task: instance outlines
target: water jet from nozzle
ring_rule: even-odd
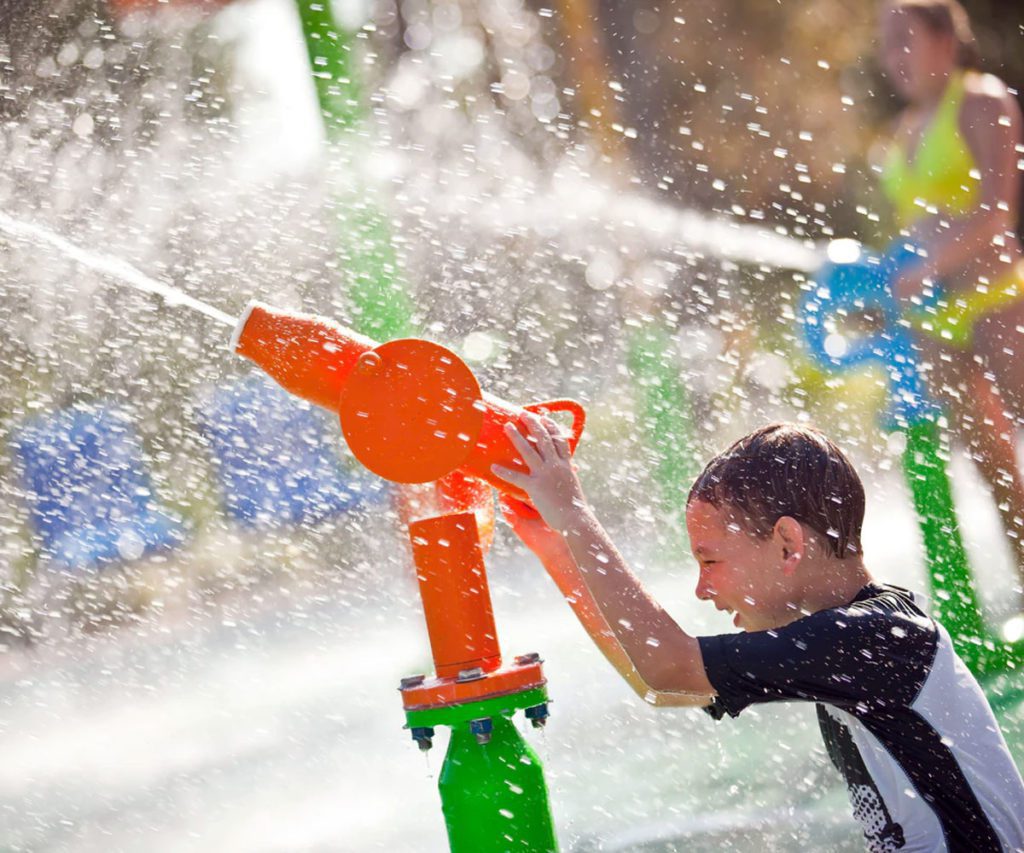
[[[137,290],[159,295],[169,307],[183,306],[196,311],[226,326],[235,326],[235,318],[193,297],[166,283],[146,275],[130,264],[116,257],[86,250],[74,244],[50,230],[37,225],[16,220],[0,212],[0,231],[16,239],[50,246],[75,263],[107,277],[128,285]]]

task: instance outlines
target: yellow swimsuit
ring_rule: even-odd
[[[908,162],[905,150],[897,143],[891,144],[881,175],[881,186],[893,205],[900,227],[907,228],[922,217],[942,212],[955,216],[966,215],[977,206],[980,190],[980,174],[973,156],[960,131],[959,114],[964,92],[964,72],[957,72],[951,78],[930,124],[924,129],[912,162]],[[950,292],[932,308],[914,313],[908,318],[921,330],[957,346],[966,347],[971,344],[975,324],[981,317],[1014,303],[1024,297],[1024,276],[1018,264],[992,282],[980,281],[975,288],[956,293]]]

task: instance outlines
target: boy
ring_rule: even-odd
[[[831,760],[843,775],[870,851],[1024,851],[1024,785],[981,689],[953,650],[948,633],[925,614],[910,591],[874,582],[864,564],[860,542],[865,503],[863,485],[847,457],[819,431],[796,425],[773,424],[753,432],[710,461],[687,498],[686,525],[699,567],[698,597],[734,614],[734,624],[747,633],[693,638],[644,592],[587,504],[564,438],[555,422],[527,414],[520,428],[506,427],[529,472],[494,467],[494,473],[527,492],[537,512],[506,498],[505,516],[524,543],[537,554],[599,648],[638,694],[653,704],[702,706],[714,717],[735,716],[751,704],[783,700],[816,702],[820,728]]]

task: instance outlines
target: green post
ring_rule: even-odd
[[[331,9],[331,0],[297,0],[297,7],[311,65],[312,73],[326,133],[329,140],[333,142],[359,124],[364,114],[361,97],[354,74],[354,33],[344,30],[337,22]]]
[[[354,180],[354,186],[334,203],[340,238],[339,251],[346,270],[354,279],[349,294],[356,317],[354,324],[360,332],[378,341],[407,336],[413,332],[413,304],[400,277],[387,217],[374,201],[370,187]],[[356,132],[366,119],[366,112],[356,76],[355,33],[345,30],[335,19],[329,0],[296,0],[327,139],[336,155],[343,157],[343,169],[354,171],[361,139]]]
[[[946,461],[947,455],[938,425],[928,417],[907,426],[903,466],[923,538],[936,619],[949,631],[957,652],[977,676],[985,677],[1019,667],[1024,660],[1024,646],[1005,642],[989,632],[983,618],[981,605],[958,523]]]
[[[547,694],[544,687],[537,687],[519,693],[447,707],[407,712],[407,726],[421,745],[432,736],[434,725],[451,726],[451,738],[438,782],[451,853],[508,853],[513,850],[528,853],[555,853],[558,849],[543,770],[537,754],[522,737],[510,719],[514,711],[523,707],[535,723],[542,723],[546,715]]]
[[[642,433],[653,463],[653,473],[661,494],[662,504],[669,513],[675,529],[684,532],[685,500],[689,482],[695,475],[696,448],[694,443],[690,397],[674,359],[669,356],[674,350],[674,341],[671,332],[664,326],[651,319],[631,333],[628,343],[627,362],[634,385]]]
[[[979,600],[973,581],[954,506],[952,491],[938,425],[930,419],[923,419],[907,428],[903,465],[923,539],[935,610],[935,616],[950,632],[958,653],[969,662],[977,660],[979,639],[984,633]]]

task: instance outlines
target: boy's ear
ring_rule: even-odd
[[[805,554],[806,538],[802,525],[794,518],[787,516],[783,516],[776,522],[773,532],[773,537],[782,551],[783,560],[782,565],[783,574],[792,575]]]

